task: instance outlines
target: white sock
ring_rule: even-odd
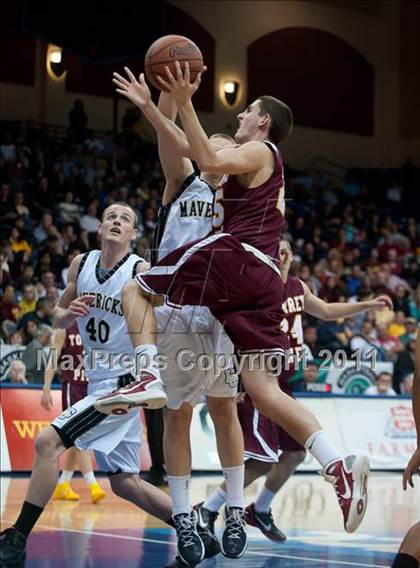
[[[96,479],[94,474],[93,471],[91,471],[89,472],[84,474],[83,477],[88,486],[89,486],[94,483],[96,483]]]
[[[271,504],[276,494],[271,491],[264,486],[261,491],[254,504],[256,512],[268,513],[271,507]]]
[[[191,510],[189,495],[189,488],[191,476],[190,475],[184,476],[171,476],[167,476],[173,503],[173,510],[172,515],[174,516],[178,514],[185,513],[189,513]]]
[[[304,445],[306,450],[320,463],[323,468],[331,462],[341,458],[340,454],[328,435],[325,431],[319,431],[309,436]]]
[[[244,476],[245,468],[243,464],[239,466],[223,468],[222,470],[226,484],[226,507],[237,507],[244,508],[245,504],[244,493]]]
[[[63,470],[58,481],[58,483],[70,482],[73,476],[74,472],[74,471],[67,470]]]
[[[224,504],[226,500],[226,492],[219,487],[203,502],[203,507],[213,512],[217,512]]]
[[[134,349],[135,357],[135,366],[132,372],[135,377],[139,377],[141,371],[147,371],[151,373],[160,379],[160,372],[158,362],[158,352],[156,344],[144,344],[138,346]]]

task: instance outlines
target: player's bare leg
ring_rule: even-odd
[[[183,403],[179,410],[166,409],[165,414],[164,443],[165,465],[173,503],[173,509],[172,514],[177,536],[178,555],[185,564],[194,566],[203,560],[205,553],[205,545],[198,531],[196,513],[191,507],[189,496],[189,488],[191,477],[191,459],[190,428],[193,410],[191,404]]]
[[[302,404],[281,391],[278,385],[277,377],[262,370],[251,370],[246,360],[241,374],[244,387],[253,401],[254,405],[262,414],[282,427],[297,441],[309,451],[322,466],[325,479],[333,484],[344,518],[344,526],[347,532],[354,532],[362,522],[367,507],[367,485],[369,473],[369,466],[368,459],[364,456],[348,456],[343,459],[334,445],[313,414]]]
[[[130,502],[150,514],[158,518],[170,523],[172,512],[172,500],[166,493],[141,479],[139,475],[130,473],[119,473],[114,475],[109,476],[110,483],[113,491],[116,495]]]
[[[418,522],[409,530],[401,545],[398,553],[392,565],[392,568],[417,568],[420,564],[420,522]]]
[[[152,409],[156,409],[164,407],[168,401],[161,381],[157,358],[158,353],[156,345],[156,321],[153,311],[153,305],[150,295],[139,287],[135,281],[130,281],[125,286],[122,293],[122,301],[128,332],[134,348],[134,353],[136,360],[136,368],[134,372],[136,381],[121,389],[115,391],[108,396],[101,397],[93,404],[97,410],[109,414],[122,414],[127,412],[131,407],[142,406]]]
[[[265,483],[254,503],[251,503],[246,509],[246,519],[247,523],[260,529],[266,537],[273,541],[282,542],[286,540],[286,536],[276,525],[272,515],[271,504],[276,495],[286,482],[293,474],[298,466],[305,458],[306,452],[302,450],[300,451],[285,451],[279,456],[279,461],[270,467],[267,474]]]
[[[240,558],[244,553],[247,546],[247,538],[245,530],[244,491],[244,468],[243,459],[244,443],[242,431],[238,417],[236,399],[232,397],[228,398],[208,397],[207,402],[209,412],[215,427],[218,453],[222,466],[223,475],[225,479],[226,489],[225,526],[221,542],[222,551],[225,556],[233,558]],[[211,521],[214,527],[214,520],[203,518],[203,510],[199,508],[200,521],[209,524]]]

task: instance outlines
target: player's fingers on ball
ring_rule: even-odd
[[[175,60],[175,65],[176,75],[178,80],[183,78],[183,75],[180,62],[177,60],[176,62]]]
[[[146,86],[146,82],[145,80],[144,73],[140,73],[139,78],[139,82],[144,86]]]
[[[156,77],[160,84],[168,90],[172,90],[171,89],[172,84],[167,81],[160,76],[161,75],[156,75]]]
[[[165,72],[167,76],[167,77],[171,84],[174,84],[176,82],[174,77],[169,67],[170,66],[165,66]]]
[[[187,83],[190,83],[190,70],[189,63],[187,60],[184,65],[184,77]]]

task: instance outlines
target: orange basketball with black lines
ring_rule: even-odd
[[[201,51],[196,44],[186,37],[178,35],[166,35],[155,41],[149,48],[145,56],[145,74],[150,83],[160,90],[165,90],[156,77],[160,75],[164,79],[168,79],[165,70],[165,66],[168,66],[174,76],[176,75],[175,61],[180,61],[182,70],[184,69],[183,62],[189,62],[191,82],[195,80],[196,76],[203,68],[203,59]]]

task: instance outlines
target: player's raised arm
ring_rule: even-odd
[[[388,296],[383,295],[369,301],[359,302],[353,304],[344,302],[332,303],[327,303],[314,295],[306,284],[302,282],[305,295],[305,312],[322,320],[329,321],[333,321],[339,319],[351,317],[365,311],[382,309],[386,307],[392,309],[392,301]]]
[[[192,155],[200,170],[215,173],[231,175],[239,175],[254,172],[266,166],[272,167],[272,153],[266,146],[257,141],[252,141],[238,147],[226,148],[216,151],[202,127],[192,103],[191,98],[198,88],[201,81],[201,73],[197,74],[195,81],[190,83],[189,63],[185,63],[184,71],[182,71],[179,62],[175,62],[176,76],[172,74],[167,66],[166,70],[168,81],[158,77],[163,86],[170,91],[177,104],[183,127],[188,140]]]
[[[179,190],[180,186],[188,176],[192,174],[194,171],[191,161],[187,158],[183,157],[166,136],[162,135],[160,131],[157,131],[159,157],[166,181],[163,199],[164,204],[170,202]],[[177,107],[175,102],[169,93],[161,92],[158,105],[158,110],[170,121],[175,122],[177,114]]]
[[[413,481],[413,477],[416,473],[420,475],[420,329],[417,330],[415,357],[415,367],[413,380],[412,399],[413,414],[416,426],[417,436],[417,447],[406,468],[403,475],[403,489],[407,490],[407,485],[414,486]]]
[[[72,262],[69,269],[67,285],[57,305],[54,310],[54,327],[64,329],[71,326],[77,318],[88,314],[90,309],[89,306],[92,300],[92,296],[87,295],[79,298],[77,296],[77,277],[81,260],[83,255],[78,255]]]
[[[174,151],[176,151],[182,156],[191,157],[191,151],[185,133],[171,120],[161,113],[152,100],[150,90],[145,80],[143,73],[139,75],[138,81],[129,68],[125,67],[125,71],[127,75],[128,79],[117,73],[113,73],[113,81],[116,86],[116,91],[128,99],[139,108],[155,129],[158,135],[167,139]]]

